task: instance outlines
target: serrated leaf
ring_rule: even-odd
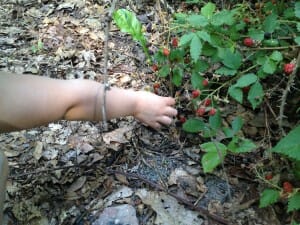
[[[235,52],[235,53],[230,50],[228,48],[224,50],[220,55],[222,59],[222,62],[223,64],[231,69],[237,70],[240,66],[242,62],[242,57],[240,53],[239,52]]]
[[[277,19],[277,15],[273,13],[266,17],[265,21],[263,23],[263,27],[264,31],[269,33],[273,33],[278,25]]]
[[[199,37],[195,35],[192,39],[190,45],[190,53],[191,57],[195,63],[198,60],[201,53],[202,48],[202,44],[200,39]]]
[[[232,128],[232,129],[234,132],[235,133],[236,133],[241,130],[242,127],[244,122],[243,123],[243,119],[239,116],[235,117],[231,124]]]
[[[170,73],[170,66],[167,64],[163,66],[159,69],[158,74],[159,77],[167,77]]]
[[[201,149],[205,151],[206,152],[203,156],[201,160],[201,162],[203,169],[205,173],[212,172],[224,159],[227,153],[226,146],[221,143],[217,142],[210,142],[200,145]]]
[[[212,129],[216,130],[220,128],[222,123],[221,114],[220,116],[220,112],[218,109],[215,115],[209,117],[209,124]]]
[[[201,13],[204,17],[208,19],[208,20],[212,18],[214,12],[216,7],[216,5],[210,2],[208,3],[203,7],[201,9]]]
[[[243,93],[242,89],[237,87],[233,85],[228,89],[228,94],[234,99],[238,102],[242,104],[243,100]]]
[[[223,66],[221,67],[215,71],[216,74],[228,76],[232,76],[236,74],[237,70],[233,69],[230,69],[226,67]]]
[[[265,189],[262,193],[261,198],[260,196],[260,200],[259,207],[261,208],[266,207],[278,201],[280,196],[280,192],[276,190],[272,189]]]
[[[268,57],[263,65],[263,72],[269,74],[273,74],[276,70],[277,66],[275,62],[271,59],[269,58]]]
[[[298,18],[300,18],[300,2],[296,2],[295,5],[295,16]]]
[[[185,34],[181,37],[179,42],[179,46],[183,46],[189,44],[192,39],[196,34],[194,32],[190,32],[190,33]]]
[[[273,51],[270,57],[270,59],[271,59],[278,62],[283,60],[283,56],[282,56],[281,52],[277,51]]]
[[[229,25],[229,26],[233,25],[235,21],[234,14],[235,14],[234,11],[225,10],[225,9],[213,15],[211,24],[215,26],[220,26],[224,24]]]
[[[286,211],[290,212],[292,211],[299,210],[300,208],[300,192],[297,192],[297,193],[288,198],[288,210]]]
[[[297,45],[300,45],[300,36],[297,37],[296,36],[294,40]]]
[[[255,150],[256,146],[251,140],[237,137],[234,137],[230,143],[228,145],[228,150],[235,153],[242,153],[251,152],[254,148]]]
[[[247,74],[246,74],[241,77],[237,80],[237,82],[235,86],[238,87],[242,88],[245,87],[249,86],[254,83],[258,80],[258,78],[255,74],[251,73]]]
[[[181,85],[183,76],[183,69],[178,67],[174,68],[173,70],[172,83],[176,85],[174,86],[178,86],[177,87]]]
[[[263,88],[259,81],[257,82],[251,86],[250,90],[249,90],[247,99],[251,104],[253,109],[254,109],[259,105],[260,105],[263,100],[264,94]]]
[[[190,26],[199,27],[205,27],[208,23],[207,19],[203,16],[201,15],[193,14],[189,16],[188,16],[187,20]]]
[[[211,41],[210,35],[205,31],[198,31],[195,33],[199,36],[198,37],[204,41],[206,41],[210,43]]]
[[[255,40],[260,41],[262,41],[264,38],[264,31],[260,30],[252,29],[250,29],[248,33],[249,37],[250,37]]]
[[[279,141],[275,147],[270,150],[273,152],[274,152],[282,154],[291,158],[299,161],[300,159],[300,125],[299,125],[288,133],[287,136],[286,136]]]
[[[197,133],[202,131],[205,127],[206,126],[204,122],[203,121],[199,119],[194,118],[192,119],[188,119],[183,125],[183,130],[187,132],[193,133]]]

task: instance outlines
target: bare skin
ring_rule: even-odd
[[[101,110],[103,91],[103,85],[97,82],[88,80],[62,80],[30,75],[19,75],[0,72],[0,132],[7,132],[31,128],[43,125],[60,120],[82,120],[97,121],[102,120]],[[162,97],[148,92],[128,90],[117,88],[111,88],[106,94],[106,102],[107,118],[109,119],[127,116],[133,116],[140,121],[158,130],[163,125],[167,125],[171,124],[173,118],[177,113],[173,106],[175,103],[174,99],[169,97]]]

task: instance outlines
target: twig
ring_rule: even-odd
[[[120,174],[129,177],[133,178],[138,179],[146,183],[157,190],[166,192],[169,195],[175,198],[181,203],[187,206],[193,210],[196,210],[200,215],[204,217],[208,217],[220,223],[225,225],[230,224],[225,219],[217,215],[211,213],[207,210],[201,207],[197,206],[183,198],[165,189],[161,186],[139,175],[116,170],[106,169],[106,173],[111,174]]]
[[[281,131],[283,136],[287,135],[286,134],[283,128],[283,124],[284,112],[286,102],[288,93],[289,92],[291,87],[294,83],[295,78],[297,73],[296,73],[298,69],[300,66],[300,50],[298,53],[297,59],[295,64],[295,68],[292,74],[290,74],[286,87],[283,92],[281,100],[279,115],[278,122],[279,128]]]
[[[110,85],[108,83],[108,42],[109,38],[110,26],[112,18],[112,15],[115,8],[116,2],[116,0],[113,0],[112,4],[111,2],[111,7],[106,18],[105,40],[104,47],[104,85],[103,92],[102,111],[102,118],[105,132],[108,128],[107,124],[106,105],[106,91],[110,89]]]

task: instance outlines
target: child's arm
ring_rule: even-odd
[[[5,132],[29,128],[47,124],[51,122],[63,119],[70,120],[89,120],[93,121],[102,119],[101,110],[102,104],[103,86],[99,83],[88,80],[60,80],[37,76],[27,75],[17,75],[0,72],[0,132]],[[148,92],[119,89],[120,88],[111,88],[106,94],[106,110],[108,119],[126,116],[132,116],[154,128],[160,128],[161,124],[170,124],[177,111],[172,107],[175,103],[174,99],[167,97],[161,97]]]

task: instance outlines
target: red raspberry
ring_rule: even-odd
[[[290,75],[293,71],[295,67],[295,64],[291,63],[287,63],[289,64],[285,64],[284,67],[284,71],[286,75]]]
[[[160,88],[160,84],[158,83],[154,83],[153,86],[154,89],[156,89]]]
[[[293,187],[291,183],[287,181],[283,183],[283,188],[284,192],[289,193],[291,193],[293,191]]]
[[[265,175],[265,179],[267,180],[271,180],[273,177],[273,176],[270,172],[270,174]]]
[[[246,17],[242,20],[246,23],[249,24],[250,23],[250,19],[247,17]]]
[[[250,89],[250,86],[247,86],[242,88],[243,93],[248,93]]]
[[[164,47],[162,52],[164,56],[169,56],[170,52],[169,49],[165,48]]]
[[[211,116],[215,115],[216,111],[216,109],[215,108],[211,108],[208,114]]]
[[[186,118],[182,115],[180,115],[179,119],[180,123],[185,123],[186,122]]]
[[[246,38],[245,38],[243,42],[245,46],[250,47],[252,47],[254,44],[254,40],[248,37]]]
[[[208,79],[204,79],[202,82],[202,84],[204,87],[208,86],[209,82]]]
[[[198,90],[193,90],[192,93],[192,98],[197,98],[200,94],[201,92]]]
[[[197,116],[201,117],[205,114],[206,110],[204,107],[201,107],[197,109],[196,114]]]
[[[154,72],[158,71],[158,66],[155,64],[153,64],[152,67],[151,67]]]
[[[172,46],[174,47],[178,47],[178,40],[175,36],[172,40]]]
[[[211,99],[208,98],[204,100],[204,104],[205,106],[209,106],[211,103]]]

